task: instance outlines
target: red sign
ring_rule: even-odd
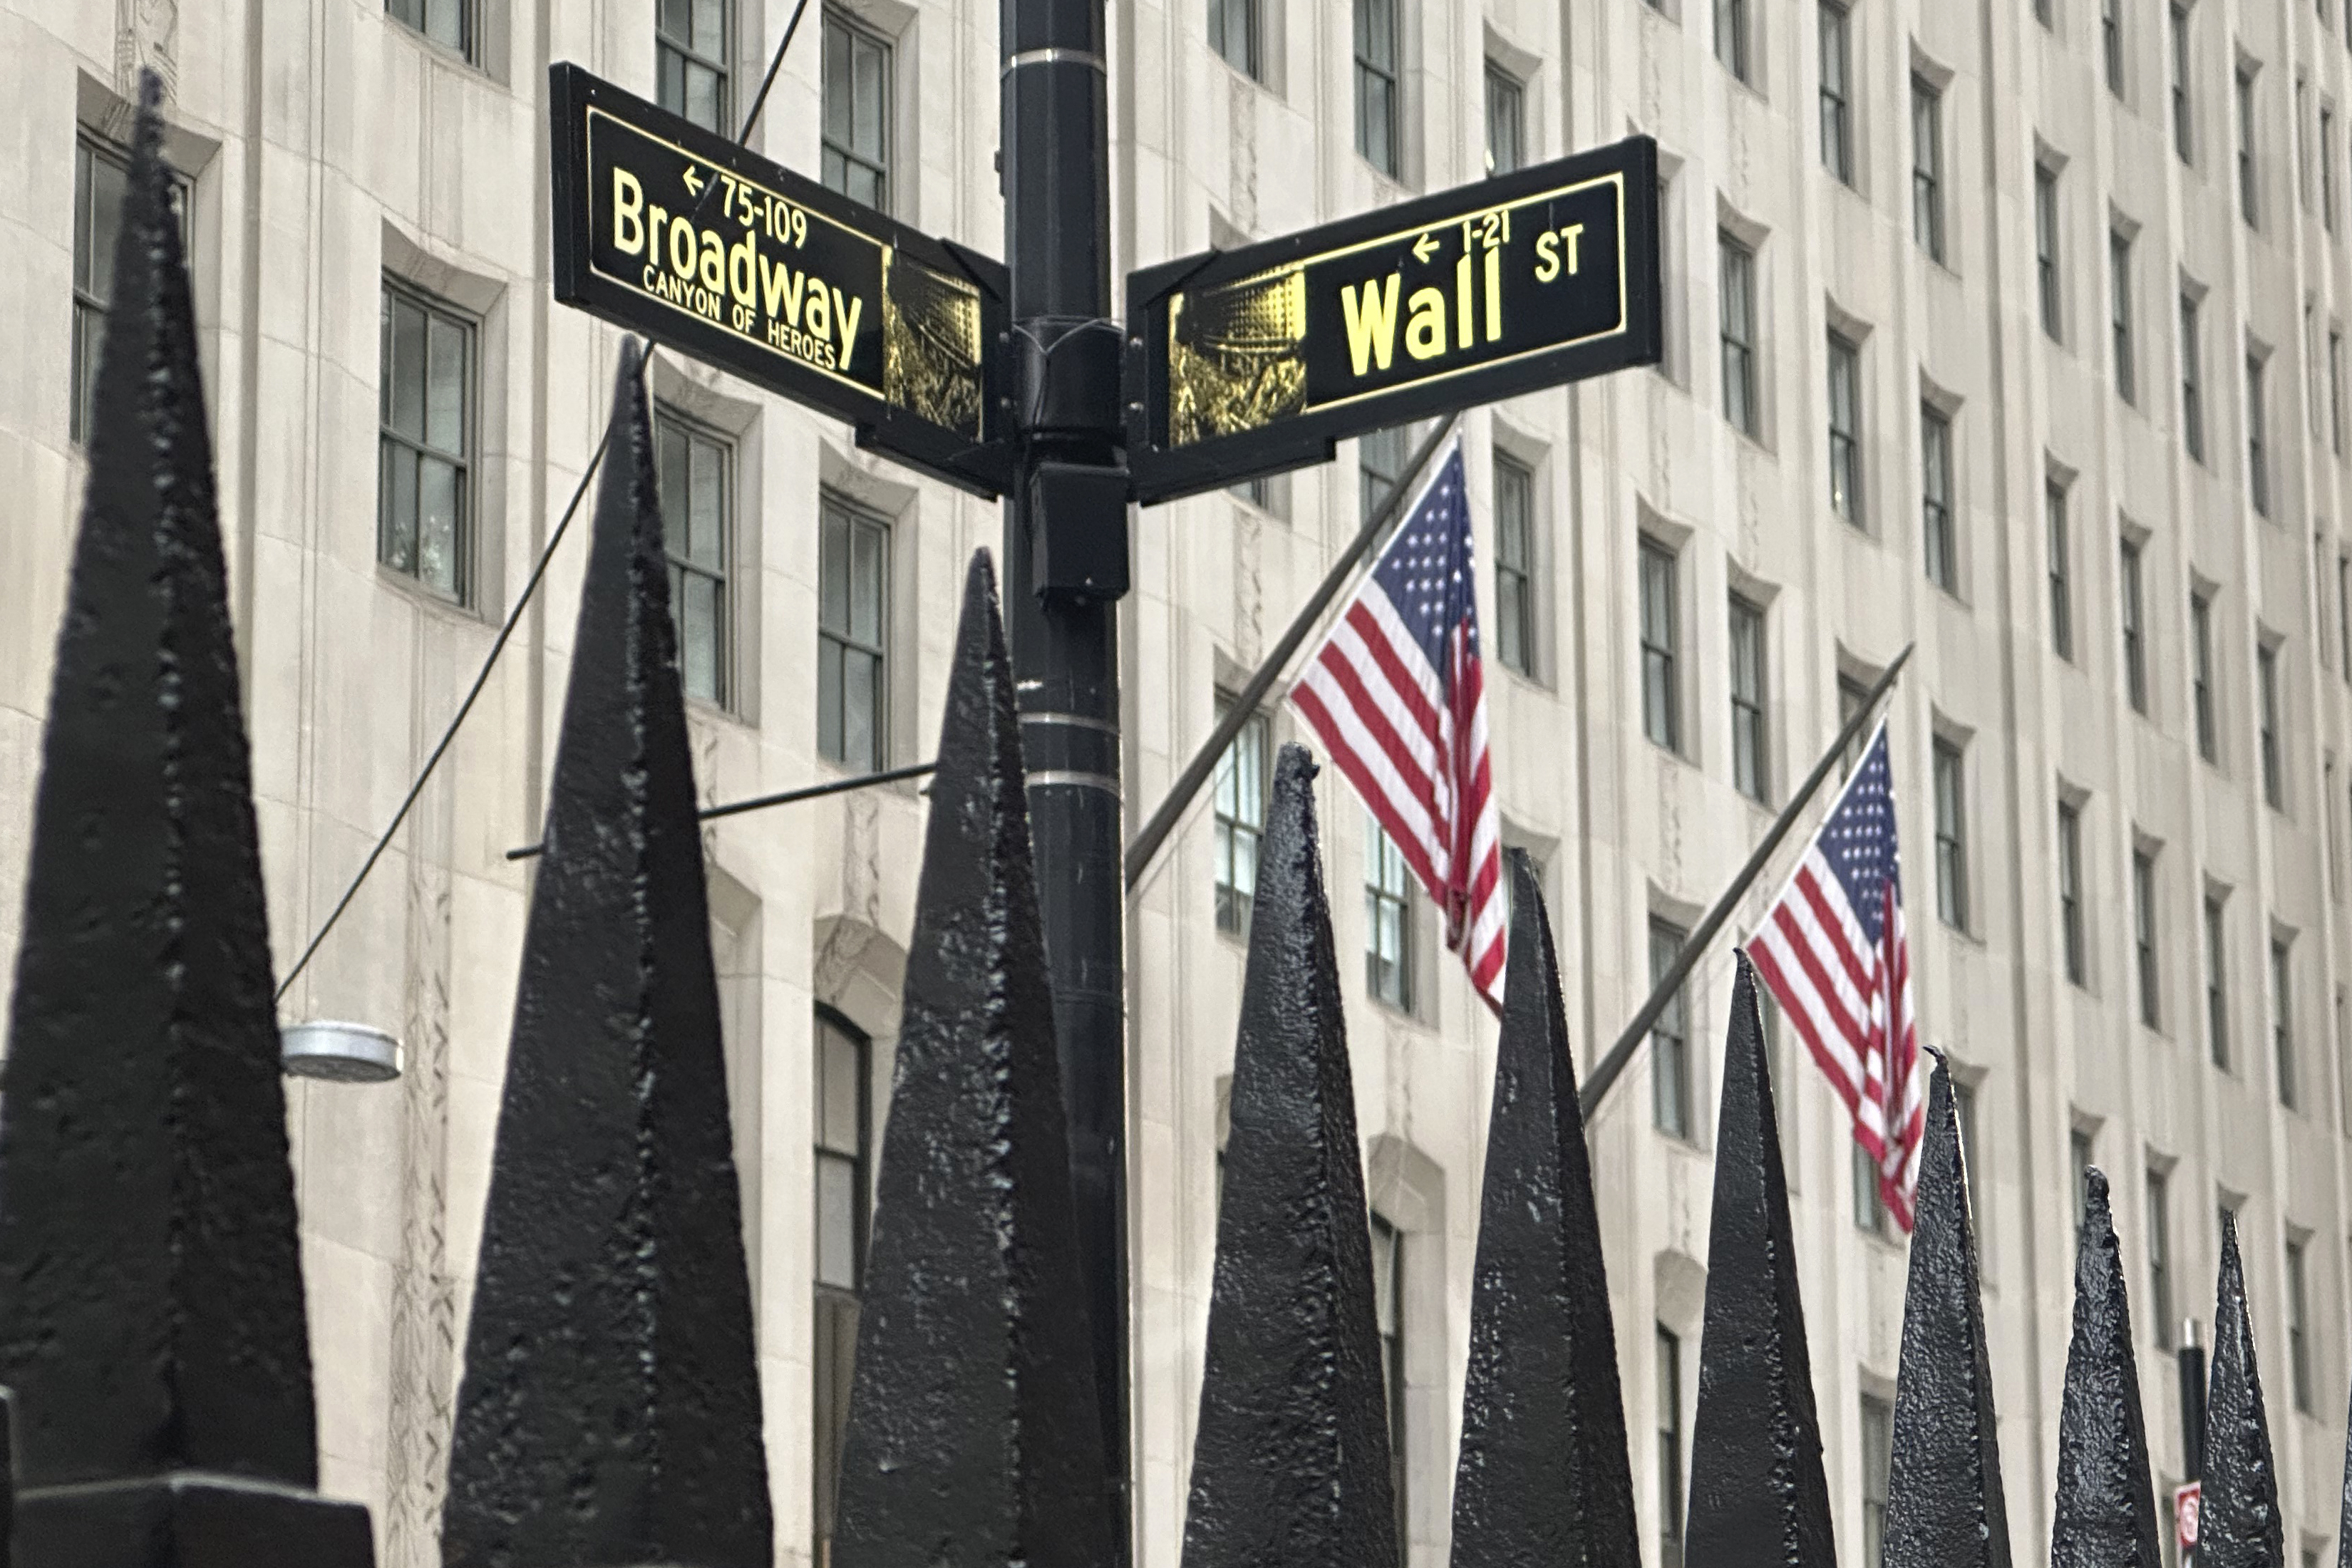
[[[2176,1531],[2179,1547],[2182,1552],[2193,1552],[2198,1546],[2201,1493],[2201,1482],[2191,1482],[2175,1489],[2174,1500]]]

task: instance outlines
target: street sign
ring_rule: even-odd
[[[1129,276],[1129,462],[1139,500],[1157,501],[1329,458],[1334,443],[1351,435],[1660,358],[1661,321],[1655,142],[1639,138],[1264,243],[1186,258]]]
[[[2174,1506],[2177,1542],[2182,1557],[2197,1549],[2199,1539],[2201,1507],[2201,1482],[2190,1482],[2175,1489]]]
[[[908,227],[565,62],[551,66],[555,297],[853,425],[859,443],[983,495],[1006,489],[1008,405],[1000,381],[1010,283],[1003,265]]]

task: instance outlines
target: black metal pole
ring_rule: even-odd
[[[1120,1562],[1129,1555],[1128,1296],[1121,771],[1116,601],[1127,589],[1127,484],[1120,455],[1122,333],[1111,317],[1105,0],[1001,0],[1003,176],[1012,297],[1013,426],[1018,461],[1004,511],[1004,603],[1022,719],[1036,875],[1069,1126],[1074,1203]]]
[[[1906,643],[1838,733],[1726,889],[1685,942],[1674,963],[1607,1054],[1598,1062],[1579,1090],[1582,1114],[1589,1122],[1670,998],[1674,996],[1731,911],[1829,775],[1840,753],[1862,733],[1882,697],[1889,690],[1915,647]]]
[[[2183,1482],[2201,1482],[2205,1432],[2207,1389],[2207,1363],[2205,1352],[2199,1341],[2199,1322],[2194,1317],[2184,1320],[2182,1341],[2177,1354],[2183,1450]],[[2193,1568],[2194,1552],[2180,1552],[2179,1568]],[[2179,1524],[2176,1516],[2172,1524],[2177,1535]]]

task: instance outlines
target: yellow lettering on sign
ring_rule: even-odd
[[[1549,231],[1539,234],[1536,243],[1538,259],[1534,270],[1534,277],[1539,282],[1549,282],[1558,276],[1559,268],[1559,249],[1557,237]]]
[[[727,279],[729,292],[737,303],[749,310],[756,302],[759,268],[759,254],[756,232],[747,228],[740,240],[727,250]]]
[[[837,288],[833,289],[835,319],[841,322],[841,336],[840,368],[845,373],[855,343],[858,320],[862,308],[862,299],[845,298]]]
[[[1474,342],[1473,276],[1471,257],[1465,252],[1457,261],[1455,278],[1459,343],[1465,349]]]
[[[697,269],[698,252],[697,231],[689,219],[682,216],[672,218],[668,237],[668,256],[672,270],[679,279],[691,280]]]
[[[1367,280],[1357,292],[1342,285],[1340,294],[1354,375],[1365,375],[1370,362],[1384,371],[1390,368],[1393,355],[1401,273],[1392,273],[1385,279]]]
[[[1561,228],[1559,233],[1566,247],[1566,270],[1572,276],[1580,270],[1580,237],[1585,226],[1581,222]]]
[[[1425,360],[1444,354],[1447,348],[1444,294],[1437,289],[1425,287],[1413,292],[1409,302],[1411,318],[1406,330],[1406,344],[1409,354],[1416,360]]]
[[[795,274],[786,264],[780,262],[771,263],[762,258],[762,298],[766,314],[772,318],[780,316],[786,324],[796,327],[798,323],[802,292],[806,274]]]
[[[635,255],[645,247],[645,234],[642,188],[638,180],[626,170],[616,165],[614,170],[614,188],[613,195],[614,224],[613,245],[624,254]]]
[[[719,236],[711,231],[705,230],[700,232],[701,248],[700,273],[703,285],[715,293],[723,293],[727,288],[724,247]]]
[[[809,334],[820,342],[828,342],[831,336],[831,313],[826,289],[821,279],[807,290],[804,326]]]
[[[1491,247],[1485,252],[1486,340],[1490,342],[1498,341],[1502,334],[1502,302],[1500,268],[1501,247]]]

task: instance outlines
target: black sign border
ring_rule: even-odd
[[[1655,141],[1636,135],[1615,143],[1247,247],[1201,253],[1132,272],[1128,277],[1127,455],[1135,500],[1150,505],[1331,459],[1340,440],[1375,429],[1481,404],[1629,366],[1657,363],[1663,353],[1662,276]],[[1158,447],[1152,434],[1165,423],[1167,301],[1176,291],[1238,279],[1406,229],[1444,226],[1465,216],[1551,189],[1615,174],[1625,177],[1621,239],[1626,317],[1622,330],[1513,360],[1406,385],[1255,429],[1171,449]]]
[[[992,499],[1011,487],[1010,399],[1004,382],[1010,331],[1010,273],[1003,264],[900,223],[603,79],[572,61],[549,67],[551,132],[552,268],[554,298],[852,426],[856,443],[972,493]],[[981,292],[982,318],[982,441],[975,444],[928,420],[784,360],[689,313],[663,307],[599,276],[592,268],[587,133],[588,111],[593,105],[652,136],[677,142],[707,163],[782,194],[788,198],[937,269],[968,278]]]

